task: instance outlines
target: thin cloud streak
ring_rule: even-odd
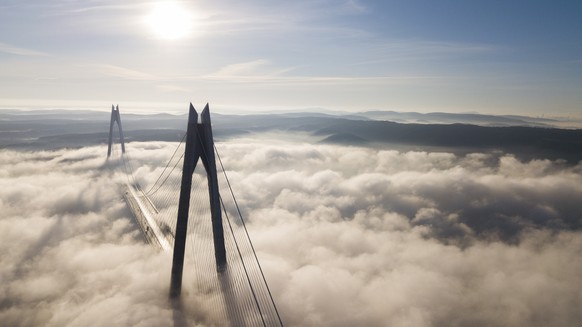
[[[220,81],[228,83],[248,83],[278,85],[282,86],[287,85],[341,85],[408,85],[416,83],[440,83],[444,78],[448,80],[452,77],[434,76],[370,76],[366,77],[350,76],[295,76],[288,73],[298,69],[294,67],[275,67],[267,59],[258,59],[253,61],[226,65],[215,72],[207,75],[193,76],[167,75],[163,76],[109,64],[102,64],[88,65],[87,67],[95,68],[97,73],[116,78],[130,80],[184,83],[180,85],[175,85],[170,88],[188,90],[186,83],[212,81]]]
[[[252,83],[283,86],[300,86],[315,85],[319,86],[340,85],[374,85],[378,86],[385,85],[398,85],[431,84],[440,83],[443,77],[427,76],[396,76],[360,77],[338,76],[280,76],[266,75],[244,76],[233,76],[207,75],[200,80],[219,81],[237,83]]]
[[[265,74],[261,72],[269,71],[269,66],[271,66],[271,61],[264,59],[258,59],[253,61],[233,64],[228,65],[221,68],[214,73],[209,75],[210,77],[219,78],[225,78],[227,79],[235,77],[240,77],[258,75],[260,74],[274,76],[279,75],[287,71],[292,70],[292,68],[270,71]]]
[[[408,84],[421,81],[427,82],[431,80],[442,80],[446,77],[428,76],[300,76],[288,73],[298,69],[295,67],[274,67],[270,61],[265,59],[258,59],[253,61],[233,64],[222,67],[214,73],[198,77],[191,77],[190,80],[220,80],[225,82],[244,83],[260,83],[284,85],[298,85],[315,84],[320,85],[357,84],[362,85],[369,84],[381,85]]]
[[[135,70],[113,65],[105,64],[101,64],[97,65],[92,66],[97,69],[98,72],[105,75],[118,78],[130,80],[152,81],[156,81],[163,80],[153,75],[140,71]]]
[[[50,56],[50,54],[45,52],[33,50],[31,49],[19,47],[0,42],[0,52],[20,56],[30,56],[34,57],[43,56]]]

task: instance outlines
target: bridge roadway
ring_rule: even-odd
[[[155,209],[145,194],[143,197],[146,201],[145,201],[138,195],[137,191],[133,186],[126,184],[125,186],[124,197],[128,205],[143,233],[147,241],[153,245],[165,251],[171,251],[172,247],[171,243],[155,221],[148,206],[148,201],[150,206],[154,211]],[[171,237],[174,235],[167,235]]]

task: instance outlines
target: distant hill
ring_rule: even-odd
[[[324,114],[302,113],[286,114],[229,115],[213,114],[212,119],[215,137],[219,140],[238,136],[268,132],[279,132],[293,134],[304,133],[324,143],[386,148],[451,151],[457,153],[494,151],[514,154],[527,159],[537,158],[562,159],[574,164],[582,160],[582,130],[551,128],[543,125],[540,119],[535,120],[542,126],[512,126],[524,120],[518,117],[497,117],[497,123],[512,125],[503,127],[489,127],[467,124],[429,124],[401,123],[379,120],[371,120],[360,115],[344,117]],[[21,149],[45,149],[65,147],[79,147],[98,144],[106,142],[110,115],[106,112],[81,111],[77,112],[49,110],[23,113],[0,110],[0,146]],[[146,141],[150,140],[179,141],[185,130],[187,117],[164,114],[150,115],[122,114],[122,123],[128,141]],[[472,114],[465,114],[464,119],[491,121],[491,116]],[[428,117],[432,119],[436,117],[451,119],[459,114],[432,113]],[[389,112],[367,112],[370,117],[388,117],[395,114]]]
[[[478,125],[485,126],[519,126],[542,127],[556,127],[560,121],[554,119],[536,118],[524,116],[508,115],[488,115],[468,113],[450,113],[436,112],[428,113],[406,112],[384,111],[369,111],[359,113],[356,115],[375,120],[383,120],[404,123],[441,124],[452,124],[457,123]]]

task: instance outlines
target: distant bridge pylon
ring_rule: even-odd
[[[125,145],[120,115],[119,110],[119,106],[115,107],[112,105],[110,125],[109,133],[108,146],[108,150],[107,157],[111,156],[113,140],[113,129],[114,123],[117,123],[119,134],[122,153],[125,153]]]

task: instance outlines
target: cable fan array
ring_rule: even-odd
[[[192,181],[184,271],[184,284],[187,290],[191,290],[204,297],[205,301],[201,304],[208,313],[210,320],[220,325],[245,326],[282,326],[283,324],[269,288],[233,191],[217,147],[213,145],[217,159],[217,172],[220,190],[229,190],[224,194],[220,194],[227,261],[227,269],[223,272],[217,272],[214,253],[211,218],[206,174],[200,163],[195,170]],[[130,159],[129,150],[120,155],[122,167],[127,180],[127,187],[150,220],[143,231],[152,233],[149,229],[156,229],[157,237],[166,239],[161,241],[173,247],[177,216],[186,135],[184,135],[154,183],[143,189],[136,181],[133,167],[140,164]]]

